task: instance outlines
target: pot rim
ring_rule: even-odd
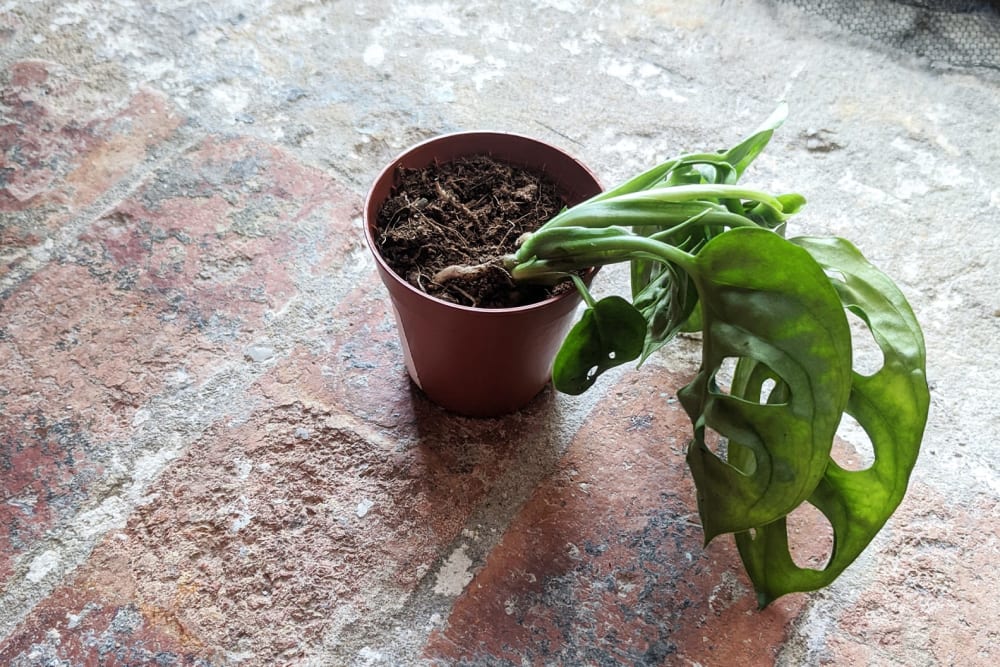
[[[374,238],[374,220],[369,224],[368,216],[375,187],[370,187],[365,198],[362,218],[365,237],[368,247],[381,269],[391,276],[394,281],[412,293],[447,307],[488,317],[495,317],[544,308],[576,294],[576,290],[569,290],[541,301],[522,306],[499,308],[484,308],[461,305],[438,298],[416,288],[391,268],[380,253]],[[562,149],[545,141],[523,134],[502,131],[486,130],[470,130],[439,134],[412,145],[395,156],[379,173],[372,184],[379,183],[387,177],[392,177],[406,156],[423,146],[443,140],[472,135],[483,136],[495,136],[499,138],[512,138],[540,144],[563,155],[581,167],[600,185],[600,180],[586,165]],[[592,267],[586,271],[583,278],[588,285],[598,271],[599,267]]]

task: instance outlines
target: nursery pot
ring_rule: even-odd
[[[528,306],[493,309],[466,307],[435,298],[415,288],[394,272],[381,256],[374,238],[378,214],[396,184],[399,167],[414,169],[469,156],[486,155],[545,173],[557,186],[568,206],[576,204],[601,191],[599,181],[586,167],[562,151],[546,143],[520,135],[491,132],[466,132],[440,136],[410,148],[385,167],[370,189],[364,207],[365,237],[376,261],[377,270],[388,291],[396,320],[406,367],[414,383],[434,402],[449,410],[469,416],[496,416],[519,410],[543,389],[550,377],[553,359],[573,321],[580,298],[575,289]]]

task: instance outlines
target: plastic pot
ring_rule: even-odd
[[[521,409],[544,388],[550,377],[553,359],[575,318],[580,297],[574,289],[533,305],[498,309],[474,308],[446,302],[420,291],[398,276],[379,254],[374,237],[378,212],[396,185],[398,167],[421,168],[436,162],[443,163],[465,156],[486,155],[543,172],[558,186],[565,201],[572,206],[601,191],[597,178],[581,163],[552,145],[521,135],[492,132],[466,132],[439,136],[408,149],[385,167],[370,189],[364,205],[365,237],[376,261],[378,272],[389,293],[398,328],[406,367],[414,383],[435,403],[453,412],[476,417],[498,416]]]

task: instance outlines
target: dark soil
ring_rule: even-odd
[[[521,306],[546,299],[561,288],[515,285],[503,264],[503,257],[516,251],[519,237],[538,228],[566,206],[554,184],[542,174],[486,156],[476,156],[418,169],[400,169],[398,184],[378,215],[376,241],[382,255],[393,270],[417,288],[440,299],[467,306],[494,308]],[[470,275],[435,282],[434,277],[444,268],[456,265],[483,267]]]

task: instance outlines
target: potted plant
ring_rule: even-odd
[[[399,184],[401,171],[418,170],[472,156],[488,155],[536,174],[546,173],[566,206],[578,203],[602,191],[599,181],[584,165],[554,146],[538,140],[514,134],[493,132],[462,132],[433,138],[410,148],[385,167],[372,186],[364,204],[364,225],[367,242],[376,260],[377,271],[388,290],[397,324],[406,368],[414,383],[435,403],[460,414],[478,417],[494,417],[521,409],[549,383],[553,359],[572,323],[581,298],[572,288],[531,303],[498,308],[486,308],[444,300],[426,292],[424,280],[409,281],[391,267],[380,247],[379,215]],[[589,281],[594,272],[584,272],[583,278]]]
[[[849,242],[838,238],[785,238],[786,221],[806,203],[799,194],[771,195],[737,183],[785,118],[784,105],[757,131],[728,151],[684,155],[662,163],[620,185],[567,208],[524,237],[504,263],[516,284],[572,281],[587,307],[555,356],[552,378],[555,388],[574,395],[589,389],[603,371],[623,363],[646,358],[682,330],[701,331],[702,361],[698,375],[678,393],[694,429],[686,458],[697,487],[698,507],[707,543],[722,533],[732,533],[762,606],[789,592],[814,590],[832,582],[868,545],[901,501],[921,443],[929,402],[922,332],[902,292]],[[822,569],[798,567],[789,552],[785,517],[806,501],[823,513],[834,530],[831,558]],[[865,470],[845,470],[829,456],[843,415],[852,416],[868,434],[874,449],[874,463]],[[580,271],[622,261],[630,264],[631,300],[613,296],[595,302]],[[864,375],[854,370],[848,310],[868,327],[885,360],[876,372]],[[727,358],[737,360],[729,389],[719,385],[719,372]],[[708,440],[713,432],[725,440],[724,454],[714,452]]]

